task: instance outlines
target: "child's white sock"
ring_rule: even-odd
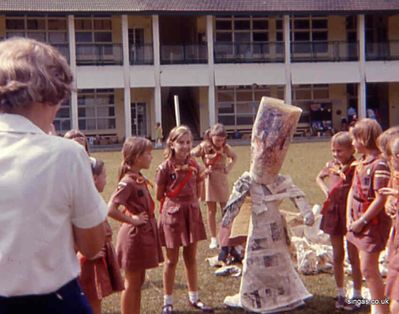
[[[218,246],[218,242],[216,237],[211,237],[211,241],[209,247],[211,249],[216,249]]]
[[[192,303],[196,303],[198,301],[199,297],[198,291],[189,291],[188,293],[189,297],[189,301]]]
[[[336,291],[337,289],[337,296],[340,296],[345,297],[345,289],[341,287],[342,288],[337,287]]]
[[[360,298],[362,297],[361,292],[361,290],[353,289],[353,298]]]
[[[164,305],[173,305],[173,296],[171,295],[164,295],[163,297],[164,301]]]

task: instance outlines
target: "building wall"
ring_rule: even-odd
[[[389,83],[389,115],[390,119],[389,123],[391,127],[397,125],[395,126],[399,125],[399,82]]]
[[[208,96],[208,87],[200,87],[196,88],[199,107],[200,133],[201,135],[210,127],[209,122],[209,112],[208,103],[209,105]]]
[[[115,89],[114,92],[115,107],[116,121],[116,131],[119,141],[121,141],[125,136],[125,125],[124,118],[125,114],[124,105],[124,93],[123,89]]]
[[[121,44],[122,42],[122,32],[121,17],[119,16],[113,16],[111,17],[112,27],[112,35],[113,43],[117,43]]]
[[[346,84],[332,84],[330,85],[329,86],[329,91],[330,97],[332,104],[332,113],[333,127],[335,130],[339,130],[341,126],[341,120],[342,118],[346,118],[347,106]]]
[[[388,19],[388,40],[393,41],[398,41],[394,44],[390,46],[390,53],[396,56],[399,55],[399,15],[395,15],[393,16],[389,16]]]
[[[346,17],[344,16],[329,16],[328,19],[328,40],[331,41],[345,41],[346,39]]]
[[[5,23],[5,17],[4,15],[0,15],[0,38],[6,37],[5,36],[5,32],[6,28]]]

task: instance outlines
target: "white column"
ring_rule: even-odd
[[[160,72],[161,72],[160,67],[160,46],[159,23],[159,16],[153,14],[152,19],[153,41],[154,68],[155,83],[154,94],[155,116],[155,122],[159,122],[162,123],[161,97],[161,93]]]
[[[207,37],[208,59],[208,75],[209,79],[208,96],[208,102],[209,122],[209,126],[213,126],[216,122],[216,108],[215,81],[215,77],[214,54],[214,47],[213,24],[213,16],[209,15],[207,17],[207,31],[206,33]]]
[[[365,35],[365,15],[358,15],[357,22],[358,26],[357,28],[359,47],[359,65],[360,81],[358,85],[358,118],[366,118],[366,85],[365,66],[366,58]]]
[[[74,15],[68,15],[68,30],[69,50],[69,54],[70,66],[74,79],[73,85],[73,89],[71,95],[71,125],[72,129],[78,129],[78,104],[77,87],[76,54],[75,28],[74,21]]]
[[[128,16],[124,14],[121,18],[122,34],[123,63],[124,92],[124,108],[125,136],[126,138],[132,135],[131,128],[132,130],[131,119],[131,102],[130,79],[130,71],[129,50],[128,27]]]
[[[290,48],[291,44],[290,39],[290,16],[288,15],[284,15],[283,19],[284,23],[283,29],[284,33],[284,40],[285,62],[285,95],[284,99],[285,103],[290,104],[292,104],[292,92],[291,69],[291,50]]]

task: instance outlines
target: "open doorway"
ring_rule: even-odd
[[[179,99],[180,116],[181,124],[186,125],[191,129],[194,139],[200,139],[200,120],[199,105],[198,88],[194,87],[164,87],[162,90],[162,123],[165,134],[168,134],[169,132],[176,124],[174,108],[174,95],[178,95]]]

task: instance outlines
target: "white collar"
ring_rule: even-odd
[[[46,134],[45,132],[32,122],[32,121],[21,115],[5,113],[0,113],[0,132],[17,133],[21,133],[42,134]]]

